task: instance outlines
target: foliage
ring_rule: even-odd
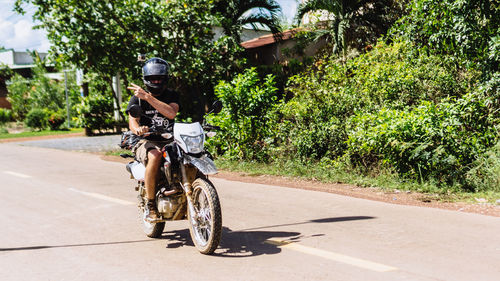
[[[309,71],[291,78],[289,91],[295,96],[281,107],[280,112],[283,116],[279,131],[283,143],[284,155],[295,154],[303,159],[329,157],[334,159],[342,155],[347,147],[345,141],[347,140],[346,121],[357,113],[373,112],[385,107],[402,109],[407,106],[413,106],[424,100],[437,102],[446,97],[463,95],[470,78],[466,76],[460,78],[438,59],[424,56],[412,56],[404,42],[390,45],[380,43],[373,51],[349,61],[344,65],[335,60],[325,58],[316,62],[316,67]]]
[[[380,42],[372,51],[341,64],[335,59],[326,58],[316,61],[315,66],[308,71],[291,78],[289,90],[294,97],[280,105],[277,116],[281,116],[273,129],[278,145],[273,151],[275,158],[284,159],[298,158],[307,163],[311,161],[332,161],[366,171],[385,169],[393,170],[403,178],[435,182],[439,185],[454,184],[467,189],[474,189],[464,176],[474,165],[475,160],[497,141],[499,125],[498,81],[493,79],[484,84],[474,84],[481,73],[470,71],[457,71],[451,62],[443,61],[440,57],[413,52],[410,46],[403,42],[388,44]]]
[[[366,113],[357,116],[350,120],[347,154],[353,162],[369,167],[377,161],[388,164],[396,169],[399,174],[409,178],[414,178],[427,181],[432,180],[450,185],[458,183],[465,187],[464,176],[478,155],[484,153],[486,149],[494,144],[498,133],[493,127],[489,120],[485,103],[475,95],[469,94],[462,98],[446,100],[438,104],[426,101],[413,109],[397,110],[383,109],[375,113]]]
[[[217,16],[207,12],[213,9],[213,1],[186,0],[168,1],[141,0],[103,1],[45,0],[16,0],[17,11],[22,11],[23,4],[30,3],[37,8],[34,17],[48,33],[48,37],[53,46],[51,52],[58,55],[57,60],[83,68],[86,73],[97,73],[110,84],[111,77],[120,72],[126,84],[130,81],[138,81],[140,77],[140,66],[136,61],[137,53],[144,53],[149,57],[156,56],[164,58],[171,63],[172,76],[171,86],[184,94],[181,107],[199,115],[204,106],[202,97],[213,98],[213,88],[218,80],[227,78],[242,62],[238,59],[241,48],[233,41],[226,37],[215,41],[212,28],[218,21]]]
[[[33,18],[41,23],[39,27],[47,31],[47,35],[52,44],[52,52],[59,55],[59,59],[72,63],[88,71],[111,75],[123,70],[132,69],[135,65],[135,59],[139,50],[144,50],[147,45],[146,39],[154,41],[160,38],[161,34],[155,32],[158,19],[158,15],[154,12],[158,6],[157,1],[141,1],[135,0],[111,1],[95,1],[53,0],[16,0],[16,11],[24,13],[23,4],[30,4],[36,7]]]
[[[25,125],[29,127],[40,131],[50,127],[50,130],[58,130],[61,126],[66,120],[64,113],[64,111],[60,110],[56,112],[46,108],[44,109],[35,107],[28,112],[24,121]]]
[[[113,98],[109,95],[103,95],[99,93],[92,93],[88,96],[82,98],[80,103],[75,106],[76,110],[78,114],[76,120],[78,125],[86,128],[92,132],[92,131],[96,130],[100,132],[104,132],[106,130],[114,128],[115,123],[114,119],[113,110]]]
[[[499,61],[500,6],[498,1],[482,0],[446,0],[442,1],[424,0],[416,0],[412,2],[409,14],[401,20],[394,32],[414,43],[417,47],[431,53],[442,54],[445,59],[464,61],[470,66],[478,65],[485,72],[493,73],[498,71]]]
[[[35,60],[35,67],[32,69],[33,75],[31,79],[27,79],[16,73],[11,79],[7,88],[9,93],[7,99],[11,103],[13,114],[16,119],[21,120],[25,117],[30,109],[35,108],[44,109],[53,112],[66,111],[65,88],[64,82],[51,79],[46,76],[47,72],[44,62],[34,53],[33,56]],[[70,101],[74,101],[77,95],[76,90],[69,88],[69,97]],[[73,78],[68,75],[68,84],[72,84]]]
[[[266,27],[274,34],[281,32],[280,22],[281,6],[274,0],[216,0],[213,9],[214,12],[220,14],[220,23],[226,35],[232,37],[236,42],[240,42],[240,34],[244,25],[250,25],[253,29],[258,30],[259,28]]]
[[[13,115],[11,110],[3,108],[0,108],[0,124],[4,124],[5,123],[13,120]]]
[[[48,127],[48,117],[49,115],[47,111],[43,109],[39,108],[33,108],[27,113],[24,123],[25,121],[26,127],[27,126],[36,130],[40,131]]]
[[[169,1],[161,14],[164,23],[162,27],[165,38],[164,44],[155,48],[160,56],[172,63],[172,86],[181,93],[181,118],[191,117],[195,120],[199,120],[204,113],[205,102],[214,99],[214,88],[220,80],[227,80],[243,66],[245,61],[241,59],[242,48],[232,38],[224,36],[214,41],[213,26],[219,20],[217,16],[206,12],[212,9],[212,1],[205,1],[184,0],[180,1]]]
[[[7,99],[10,103],[15,119],[23,119],[26,115],[30,107],[29,94],[31,88],[28,80],[16,73],[10,80],[11,84],[7,88],[9,93]]]
[[[479,156],[474,163],[474,167],[468,171],[465,176],[468,185],[475,187],[474,191],[493,191],[500,192],[500,141],[496,145]]]
[[[299,5],[295,19],[296,24],[300,23],[303,18],[307,15],[311,16],[311,12],[320,12],[319,19],[324,21],[320,25],[326,25],[326,28],[320,27],[316,32],[316,39],[325,36],[332,40],[333,44],[333,53],[339,54],[342,52],[345,59],[348,46],[363,47],[368,43],[375,43],[379,36],[385,34],[389,28],[402,13],[402,8],[401,3],[406,1],[388,0],[379,1],[369,0],[358,0],[354,1],[338,0],[310,0]]]
[[[230,82],[221,81],[215,90],[216,96],[223,102],[223,108],[220,113],[207,119],[210,123],[221,127],[221,130],[210,143],[218,149],[218,153],[223,154],[230,158],[257,159],[264,160],[265,150],[268,145],[268,138],[271,134],[270,129],[270,112],[275,106],[278,99],[278,95],[273,76],[269,74],[262,82],[255,69],[251,68],[236,77]]]
[[[9,68],[8,65],[1,63],[0,64],[0,79],[2,79],[9,76],[13,75],[13,73],[12,69]],[[0,49],[1,50],[2,50],[1,46]]]
[[[63,110],[59,110],[57,111],[49,111],[48,118],[47,117],[48,124],[51,130],[59,130],[66,120],[65,112]]]

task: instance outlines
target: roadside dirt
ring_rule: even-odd
[[[388,192],[375,188],[367,188],[344,184],[330,184],[317,181],[310,181],[294,178],[265,175],[254,176],[238,172],[220,171],[215,177],[229,180],[270,185],[282,186],[286,187],[325,192],[365,199],[379,201],[394,204],[417,206],[445,209],[449,210],[481,214],[486,215],[500,217],[500,205],[482,202],[475,203],[461,202],[445,202],[436,195],[432,195],[413,192],[406,192],[402,191]],[[0,143],[20,141],[26,141],[84,136],[84,133],[71,133],[71,134],[5,139],[0,139]],[[124,159],[118,156],[109,156],[100,154],[103,160],[125,163],[129,163],[130,159]]]
[[[84,136],[84,132],[79,132],[77,133],[71,133],[60,135],[52,135],[42,136],[26,137],[14,138],[4,139],[0,139],[0,143],[14,142],[25,141],[44,140],[47,139],[66,138],[71,137],[80,137]]]
[[[294,178],[264,175],[254,176],[238,172],[221,171],[213,177],[229,180],[279,186],[332,193],[342,195],[371,200],[379,201],[394,204],[417,206],[445,209],[449,210],[481,214],[486,215],[500,217],[500,205],[488,203],[445,202],[436,195],[400,191],[388,192],[375,188],[367,188],[344,184],[330,184],[317,181],[310,181]],[[101,158],[107,161],[112,161],[124,163],[130,162],[130,159],[124,159],[118,156],[110,156],[102,155]]]

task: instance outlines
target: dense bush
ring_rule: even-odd
[[[13,117],[12,111],[8,109],[2,108],[0,108],[0,124],[2,124],[7,122],[12,121]]]
[[[500,192],[500,141],[495,146],[485,152],[477,157],[477,159],[474,163],[473,168],[468,171],[465,176],[467,185],[473,187],[475,191],[493,191]]]
[[[46,110],[38,108],[33,108],[28,112],[24,121],[26,125],[27,126],[36,130],[42,130],[48,127],[48,120],[49,114]]]
[[[222,102],[224,107],[220,113],[209,118],[209,122],[222,127],[221,131],[210,143],[218,148],[218,153],[223,154],[230,158],[255,159],[265,160],[265,150],[268,146],[267,139],[271,134],[270,121],[270,113],[275,106],[278,98],[273,75],[268,75],[262,82],[260,79],[256,70],[252,68],[239,75],[230,82],[222,81],[215,89],[215,94]]]
[[[7,98],[11,105],[14,116],[16,119],[21,120],[25,117],[31,107],[29,97],[29,93],[31,89],[29,82],[25,78],[18,74],[16,74],[10,79],[10,83],[7,87],[9,93]]]
[[[48,125],[53,129],[58,129],[65,119],[66,105],[65,82],[56,80],[46,77],[47,71],[43,62],[34,53],[33,57],[37,65],[33,69],[33,76],[30,80],[17,74],[11,77],[8,87],[9,94],[7,98],[11,104],[14,118],[18,120],[24,120],[31,108],[44,109],[52,121]],[[77,91],[70,85],[74,85],[74,79],[73,75],[67,75],[69,95],[69,103],[74,104],[78,96]],[[74,117],[74,111],[70,114]]]
[[[486,104],[476,96],[471,94],[457,100],[449,100],[436,104],[426,101],[416,108],[404,110],[388,109],[383,109],[375,113],[368,113],[354,117],[350,121],[347,153],[354,164],[363,165],[368,168],[380,161],[394,167],[402,176],[423,180],[432,180],[450,185],[457,183],[465,187],[466,182],[464,177],[477,157],[485,152],[487,148],[493,145],[497,134],[488,118]]]
[[[81,99],[81,103],[76,105],[75,107],[78,114],[76,119],[79,126],[84,127],[91,131],[96,130],[100,132],[113,128],[115,124],[113,112],[113,98],[109,95],[103,95],[96,93],[98,94],[91,94],[88,96]]]
[[[472,78],[470,74],[460,75],[436,57],[412,54],[408,45],[401,43],[389,45],[380,43],[374,50],[342,64],[328,58],[317,62],[317,68],[303,74],[291,78],[291,86],[287,89],[295,96],[279,108],[284,120],[279,125],[278,135],[282,142],[285,155],[296,154],[303,159],[319,159],[326,157],[334,159],[343,155],[347,147],[346,143],[349,133],[346,127],[347,121],[354,116],[378,111],[384,108],[397,109],[412,108],[424,101],[436,103],[445,98],[452,97],[459,97],[465,94]]]
[[[59,130],[66,120],[65,112],[62,110],[60,110],[56,112],[52,111],[49,111],[48,118],[48,124],[51,130]]]
[[[386,170],[394,171],[403,178],[436,183],[440,185],[456,185],[469,190],[481,190],[471,171],[478,171],[478,158],[483,157],[498,140],[500,106],[498,92],[498,76],[483,83],[477,83],[480,72],[459,70],[451,63],[437,56],[414,52],[410,45],[398,42],[391,44],[379,43],[372,51],[350,60],[343,64],[334,59],[327,58],[317,61],[314,69],[292,78],[288,91],[293,97],[279,105],[271,116],[268,139],[273,148],[264,150],[275,159],[301,159],[304,163],[313,161],[340,162],[359,171],[376,171],[382,167]]]

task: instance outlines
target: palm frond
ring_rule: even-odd
[[[279,37],[282,30],[282,29],[278,21],[274,18],[270,16],[261,14],[254,14],[252,15],[245,16],[239,19],[239,24],[243,25],[247,25],[247,24],[252,26],[252,28],[257,30],[259,29],[259,25],[269,28],[270,32],[274,34],[278,34]]]
[[[340,14],[342,7],[342,0],[311,0],[301,4],[298,6],[296,15],[294,19],[295,24],[298,25],[307,13],[319,10],[324,10],[330,13],[335,14]]]

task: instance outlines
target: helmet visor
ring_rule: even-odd
[[[164,64],[154,63],[156,64],[148,64],[144,65],[143,70],[143,76],[150,76],[167,75],[168,73],[168,66]]]

